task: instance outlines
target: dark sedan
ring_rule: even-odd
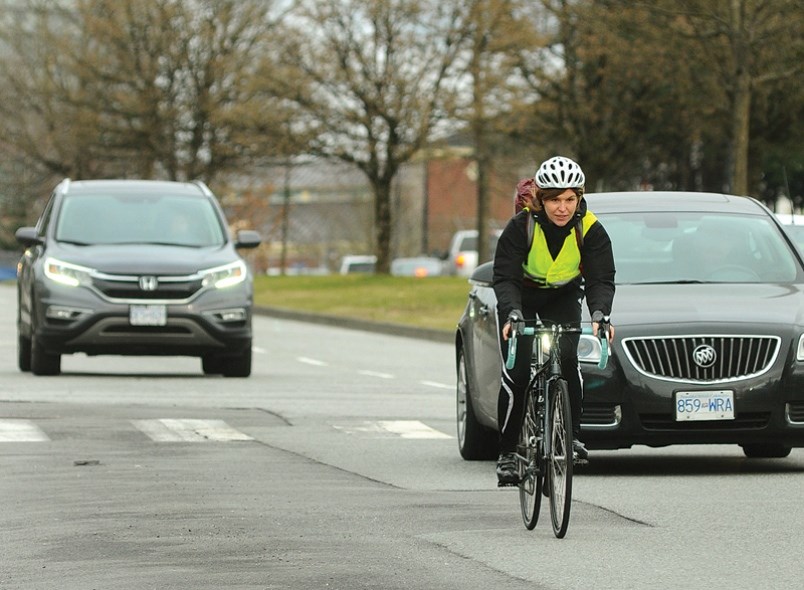
[[[787,457],[792,447],[804,447],[804,271],[801,256],[772,213],[755,199],[719,194],[670,192],[594,193],[584,197],[612,237],[617,273],[617,289],[612,316],[617,336],[605,370],[596,368],[601,349],[593,339],[585,337],[578,346],[585,386],[581,437],[591,449],[627,448],[637,444],[657,446],[680,444],[737,444],[748,457]],[[501,363],[496,331],[496,300],[491,285],[492,263],[479,266],[470,279],[471,291],[456,334],[458,439],[461,454],[466,460],[496,457],[496,419]]]
[[[27,248],[18,266],[18,368],[39,375],[59,374],[62,354],[177,355],[201,357],[203,372],[243,378],[251,373],[252,276],[236,248],[253,248],[261,242],[258,233],[241,230],[232,241],[222,210],[211,191],[201,183],[119,180],[63,181],[57,186],[36,226],[18,229],[16,239]]]

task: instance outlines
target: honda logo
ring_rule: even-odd
[[[717,358],[717,354],[714,348],[707,344],[696,346],[692,353],[692,357],[695,364],[702,368],[708,368],[714,365]]]
[[[139,286],[141,290],[146,291],[155,291],[158,286],[158,279],[154,276],[143,276],[139,278]]]

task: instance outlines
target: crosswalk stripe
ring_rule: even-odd
[[[5,419],[0,421],[0,442],[35,442],[50,441],[49,437],[38,427],[32,422],[28,420],[16,419]]]
[[[174,419],[159,419],[155,420],[136,420],[131,423],[155,442],[194,442],[217,441],[222,442],[255,440],[253,438],[232,428],[222,420]]]
[[[413,420],[387,420],[383,421],[365,421],[357,424],[337,425],[332,425],[337,429],[341,430],[350,434],[367,435],[375,437],[386,437],[391,436],[409,439],[450,439],[454,437],[430,427],[419,421]]]

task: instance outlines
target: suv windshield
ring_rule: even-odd
[[[616,283],[730,282],[739,283],[792,282],[797,279],[799,268],[794,254],[778,229],[770,219],[761,216],[709,215],[698,213],[659,213],[642,212],[598,214],[611,238],[617,270]]]
[[[62,204],[55,235],[56,240],[87,245],[156,243],[192,247],[221,246],[225,241],[224,229],[212,204],[207,199],[177,195],[152,196],[148,195],[86,195],[75,194],[66,196]]]

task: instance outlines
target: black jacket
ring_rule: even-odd
[[[530,247],[528,232],[529,216],[540,225],[544,233],[552,258],[555,259],[569,232],[574,231],[578,221],[586,214],[587,206],[585,199],[581,199],[578,213],[572,221],[562,228],[553,224],[543,212],[532,212],[523,210],[510,219],[499,239],[494,257],[493,274],[493,286],[498,302],[498,311],[501,318],[506,318],[513,309],[523,310],[521,289],[541,288],[524,278],[523,266],[526,262]],[[591,314],[595,311],[601,311],[606,316],[610,315],[615,289],[614,283],[615,269],[611,241],[602,224],[597,220],[589,229],[583,239],[581,249],[581,265],[582,275],[574,282],[583,284],[588,308]]]

